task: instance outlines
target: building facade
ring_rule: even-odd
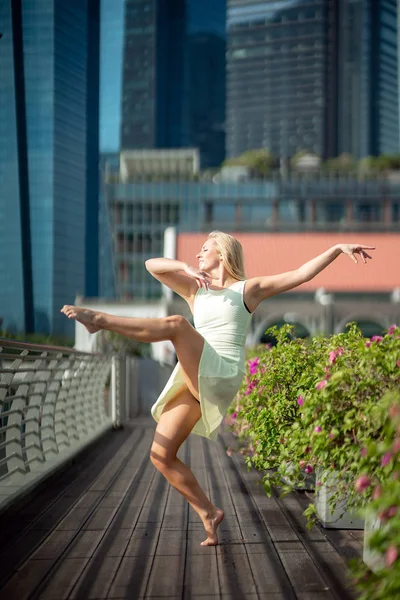
[[[398,8],[396,0],[340,0],[337,4],[337,34],[338,60],[337,79],[338,101],[337,154],[348,153],[357,158],[370,155],[398,153],[400,148],[398,86]]]
[[[398,78],[397,1],[393,0],[274,0],[267,1],[228,0],[227,33],[227,156],[236,156],[249,149],[267,148],[278,157],[285,158],[301,150],[309,150],[325,159],[347,153],[359,158],[364,156],[398,152],[400,147],[399,127]]]
[[[200,232],[204,235],[215,229],[237,233],[251,233],[280,234],[305,232],[311,237],[330,231],[341,233],[359,231],[365,233],[400,232],[400,186],[385,180],[369,181],[326,179],[299,179],[216,183],[199,181],[155,181],[122,180],[116,171],[103,188],[110,221],[111,241],[116,298],[123,299],[160,297],[162,289],[160,284],[148,275],[144,263],[147,258],[163,255],[164,247],[164,232],[172,226],[179,232]]]
[[[105,154],[119,151],[120,147],[122,76],[125,0],[100,0],[101,4],[100,21],[100,114],[99,130],[100,138],[99,142],[100,152]]]
[[[166,2],[159,0],[125,0],[121,124],[121,149],[138,149],[199,147],[202,167],[217,166],[224,160],[225,142],[225,0],[208,1],[200,5],[192,0],[173,0]]]
[[[39,0],[33,3],[26,0],[2,2],[0,7],[1,29],[2,33],[0,59],[1,134],[0,139],[0,211],[5,218],[1,219],[0,249],[3,259],[0,274],[0,313],[4,327],[18,331],[66,334],[74,331],[59,312],[64,303],[72,302],[77,291],[90,295],[97,294],[98,250],[97,222],[98,206],[98,79],[99,2],[92,1]]]
[[[266,1],[228,0],[227,22],[227,153],[229,157],[236,156],[249,149],[267,148],[277,156],[284,157],[290,156],[305,148],[321,156],[327,156],[329,143],[324,134],[329,113],[333,110],[331,85],[333,80],[327,79],[328,62],[335,60],[329,46],[327,33],[332,26],[332,9],[330,2],[293,0]]]

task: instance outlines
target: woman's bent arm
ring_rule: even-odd
[[[155,258],[149,259],[145,261],[145,265],[148,271],[152,273],[164,273],[177,272],[181,271],[185,272],[188,265],[181,261],[166,258],[160,257],[162,258]]]
[[[145,261],[145,265],[148,271],[158,280],[188,301],[194,296],[199,287],[207,287],[209,282],[209,278],[208,274],[201,272],[181,261],[161,257],[149,259]]]

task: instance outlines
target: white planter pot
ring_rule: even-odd
[[[363,559],[364,563],[375,573],[385,567],[384,556],[379,552],[370,549],[369,544],[369,539],[373,532],[379,529],[387,530],[389,528],[389,524],[382,524],[380,520],[373,514],[367,514],[365,521]]]
[[[304,469],[300,469],[304,475],[304,483],[297,483],[292,488],[298,490],[315,491],[315,480],[316,480],[314,472],[310,474],[305,473]],[[289,485],[293,485],[292,479],[291,481],[290,476],[281,476],[282,481]],[[287,463],[286,468],[289,473],[294,472],[294,468],[292,463]]]
[[[328,476],[325,483],[321,486],[316,486],[315,503],[318,518],[324,528],[343,529],[364,529],[364,519],[358,515],[354,509],[347,509],[348,498],[338,499],[333,513],[329,505],[329,501],[336,491],[338,477],[335,473],[328,471]],[[327,474],[326,471],[318,470],[316,476],[317,481],[325,478]]]

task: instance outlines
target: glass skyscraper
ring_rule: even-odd
[[[398,9],[396,0],[341,0],[338,4],[338,30],[337,35],[338,57],[338,153],[347,152],[357,158],[362,156],[395,153],[400,152],[398,85],[398,27],[397,23]]]
[[[16,330],[63,334],[72,333],[74,327],[59,313],[63,303],[73,303],[76,294],[97,295],[98,249],[98,138],[99,2],[95,0],[34,0],[8,0],[0,3],[0,29],[2,33],[0,57],[0,215],[0,253],[2,257],[0,272],[0,315],[3,319],[3,327]]]
[[[225,0],[206,1],[200,5],[192,0],[125,0],[121,139],[121,149],[199,147],[202,167],[218,166],[224,158],[225,86],[225,25],[226,13]]]
[[[397,4],[396,0],[228,0],[227,30],[228,34],[227,75],[227,156],[236,156],[249,149],[267,148],[280,157],[291,156],[300,150],[308,150],[326,159],[347,152],[356,158],[399,151]]]
[[[125,0],[101,0],[100,27],[100,153],[118,152],[120,148],[121,106],[122,82],[122,68],[124,29],[124,22]]]
[[[371,101],[371,108],[370,112],[371,128],[370,153],[377,154],[396,153],[400,152],[399,123],[398,76],[399,54],[397,31],[397,19],[398,5],[397,0],[371,0],[372,41],[370,57],[371,65],[370,79]]]
[[[327,34],[330,24],[330,3],[319,0],[280,0],[268,1],[228,0],[227,30],[228,34],[227,75],[227,156],[236,156],[249,149],[266,148],[278,156],[291,156],[299,149],[306,148],[320,155],[327,153],[324,131],[327,111],[331,110],[329,84],[326,79],[328,51]]]

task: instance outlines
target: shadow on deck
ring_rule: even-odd
[[[192,434],[182,447],[178,456],[192,468],[200,484],[214,502],[225,509],[225,519],[219,529],[220,544],[216,547],[200,547],[205,536],[201,522],[183,498],[170,486],[148,460],[155,424],[152,418],[143,417],[126,424],[122,431],[108,433],[70,465],[39,487],[22,506],[12,508],[0,516],[0,600],[125,599],[157,598],[176,599],[293,600],[344,600],[357,598],[357,594],[348,587],[346,558],[362,554],[362,531],[326,530],[317,525],[308,532],[302,513],[310,501],[304,492],[296,492],[280,500],[277,496],[268,498],[259,484],[260,473],[249,472],[240,456],[227,457],[226,447],[233,439],[230,433],[222,432],[217,442],[211,442]]]

